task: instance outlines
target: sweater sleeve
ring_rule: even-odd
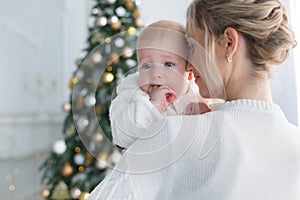
[[[112,130],[113,142],[117,145],[124,148],[128,148],[141,134],[150,124],[157,120],[161,119],[163,116],[149,100],[149,95],[140,89],[138,83],[138,73],[129,75],[121,81],[117,88],[117,94],[116,98],[112,101],[109,112]]]

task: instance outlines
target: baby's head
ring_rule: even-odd
[[[141,33],[137,42],[137,54],[139,77],[139,83],[142,90],[147,93],[154,87],[166,86],[174,91],[175,96],[179,96],[186,93],[188,88],[188,81],[189,73],[186,72],[186,68],[188,55],[188,49],[185,38],[185,27],[181,24],[173,21],[161,20],[163,21],[158,21],[146,27]]]

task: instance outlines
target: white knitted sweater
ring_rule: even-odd
[[[224,103],[216,110],[202,115],[182,116],[169,116],[153,124],[143,135],[148,136],[137,140],[129,147],[121,160],[108,176],[95,189],[87,200],[193,200],[300,200],[300,130],[288,122],[282,111],[276,104],[254,100],[238,100]]]
[[[184,114],[186,108],[188,104],[192,102],[196,102],[200,100],[199,90],[198,86],[193,82],[195,81],[190,81],[186,93],[176,99],[173,103],[169,105],[165,113],[160,113],[156,108],[150,101],[149,95],[141,90],[138,83],[138,73],[134,73],[129,75],[121,81],[117,88],[117,94],[116,98],[112,101],[109,112],[112,130],[113,142],[119,146],[124,148],[128,148],[152,123],[163,118],[168,115]]]

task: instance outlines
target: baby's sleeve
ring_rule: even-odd
[[[149,95],[140,89],[138,83],[138,73],[129,75],[121,81],[117,88],[117,94],[116,98],[112,100],[109,112],[112,130],[113,143],[119,146],[124,148],[128,148],[143,132],[150,125],[155,121],[161,119],[163,116],[149,100]]]

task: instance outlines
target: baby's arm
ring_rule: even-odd
[[[210,112],[211,110],[209,106],[204,102],[192,102],[189,104],[188,105],[186,109],[186,114],[191,115],[203,114],[207,112]]]
[[[173,103],[176,98],[176,96],[172,90],[169,87],[165,86],[161,86],[159,87],[155,87],[150,89],[149,94],[151,103],[161,112],[165,112],[170,104]]]
[[[190,115],[205,114],[203,113],[209,112],[213,110],[216,110],[221,104],[225,103],[225,100],[223,99],[205,99],[204,101],[198,102],[192,102],[189,104],[188,105],[186,109],[186,114]]]
[[[150,101],[149,99],[149,95],[144,92],[140,89],[137,81],[138,79],[138,73],[128,75],[128,76],[121,81],[117,88],[117,94],[116,98],[112,101],[109,112],[112,130],[113,142],[117,145],[124,148],[128,148],[144,131],[152,122],[163,117],[160,113]]]

